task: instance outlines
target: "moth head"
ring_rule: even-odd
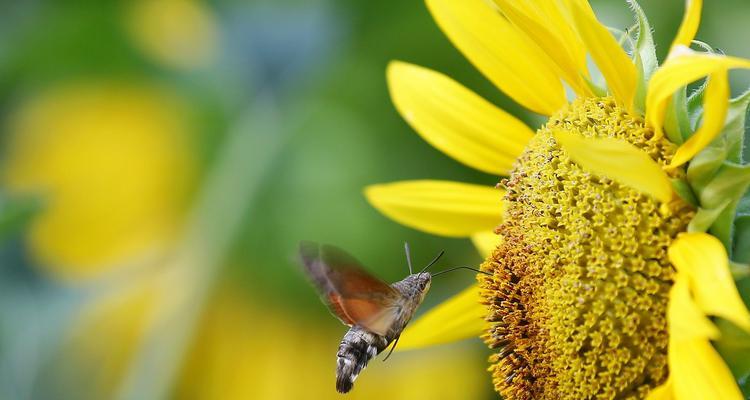
[[[413,274],[407,277],[409,287],[413,288],[412,292],[413,296],[418,298],[422,300],[430,288],[432,277],[430,273],[426,272],[421,272],[419,273]]]

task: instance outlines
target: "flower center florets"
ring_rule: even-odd
[[[581,167],[571,161],[550,133],[560,129],[586,136],[608,136],[626,140],[641,149],[662,165],[667,164],[676,147],[665,139],[655,137],[639,117],[630,115],[610,98],[590,98],[577,100],[553,116],[531,141],[518,160],[510,177],[501,183],[506,189],[504,222],[497,228],[504,241],[481,267],[494,275],[480,278],[491,327],[484,339],[497,353],[491,357],[495,388],[508,399],[583,399],[644,398],[649,391],[664,382],[668,374],[667,361],[668,334],[666,316],[668,297],[674,271],[667,257],[667,248],[678,233],[684,231],[692,215],[691,207],[680,202],[664,207],[655,199]],[[676,176],[684,172],[676,170],[671,173]]]

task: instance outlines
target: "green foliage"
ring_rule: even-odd
[[[38,199],[32,198],[10,198],[0,194],[0,243],[1,243],[21,231],[38,211],[41,209],[42,204]]]

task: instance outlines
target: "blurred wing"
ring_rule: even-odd
[[[309,242],[302,242],[300,246],[300,258],[306,271],[321,294],[323,300],[331,311],[335,315],[346,325],[358,325],[374,333],[384,336],[396,319],[400,310],[401,294],[384,282],[366,272],[362,266],[351,256],[342,250],[335,247]]]

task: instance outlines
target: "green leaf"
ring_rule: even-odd
[[[727,159],[736,163],[742,163],[743,159],[742,154],[744,142],[748,109],[750,105],[750,89],[740,96],[730,101],[729,106],[726,123],[722,134],[726,139],[728,152]]]
[[[24,228],[31,219],[41,208],[41,202],[36,198],[10,198],[0,195],[0,242],[2,242],[19,231]]]
[[[655,46],[652,34],[652,29],[644,12],[636,0],[627,0],[631,7],[637,18],[638,30],[638,36],[634,47],[635,62],[638,73],[638,85],[636,91],[636,96],[634,102],[636,109],[641,111],[645,111],[645,100],[647,89],[647,85],[652,75],[658,67],[658,61],[655,50]]]

